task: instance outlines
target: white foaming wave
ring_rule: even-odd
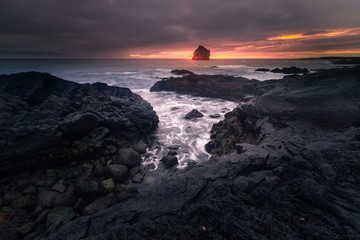
[[[225,69],[236,69],[245,68],[249,68],[249,66],[243,65],[217,65],[218,68]]]
[[[137,72],[125,71],[113,71],[111,72],[104,72],[105,75],[128,75],[137,74]]]
[[[205,144],[210,141],[210,131],[213,124],[221,120],[221,118],[214,119],[209,116],[211,114],[219,114],[223,117],[224,113],[223,108],[232,109],[236,107],[237,103],[215,99],[211,99],[178,94],[170,92],[151,92],[144,90],[135,91],[151,104],[159,117],[159,126],[155,135],[157,144],[150,148],[148,152],[154,154],[144,160],[146,164],[153,162],[157,166],[163,156],[166,156],[169,150],[168,147],[172,145],[180,145],[177,156],[179,163],[178,168],[186,167],[189,160],[199,162],[206,161],[210,156],[205,150]],[[188,120],[184,119],[185,115],[193,109],[196,109],[203,113],[204,117],[194,120]]]

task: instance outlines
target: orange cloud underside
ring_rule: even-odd
[[[211,51],[211,59],[260,58],[297,58],[323,56],[335,55],[342,56],[360,56],[360,46],[355,48],[348,48],[345,43],[341,48],[328,49],[316,50],[316,45],[311,51],[304,49],[304,41],[314,39],[322,39],[339,38],[349,36],[360,36],[360,28],[348,28],[344,29],[331,29],[319,30],[318,33],[291,33],[268,38],[266,40],[242,42],[226,42],[211,45],[207,46]],[[191,59],[193,51],[186,49],[178,49],[175,51],[168,52],[164,51],[147,53],[136,53],[128,55],[132,58],[160,58],[170,58]]]
[[[162,52],[146,54],[130,54],[129,56],[133,58],[187,58],[192,57],[192,51],[173,51],[171,52]]]
[[[309,38],[329,38],[333,37],[344,36],[359,35],[360,33],[360,28],[349,28],[347,29],[325,30],[324,33],[320,33],[312,34],[305,35],[300,33],[301,34],[296,34],[290,35],[278,36],[269,38],[267,39],[271,41],[274,40],[285,40],[290,39]]]

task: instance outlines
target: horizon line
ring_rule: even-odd
[[[199,62],[205,61],[203,62],[214,60],[292,60],[313,59],[335,58],[360,58],[360,55],[359,57],[349,56],[324,56],[320,57],[315,57],[293,58],[211,58],[208,60],[194,60],[187,58],[99,58],[93,57],[95,58],[83,57],[73,57],[75,58],[67,57],[34,57],[36,58],[30,57],[0,57],[0,60],[180,60],[201,61]]]

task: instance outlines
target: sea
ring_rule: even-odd
[[[211,155],[205,151],[205,144],[210,141],[210,131],[213,125],[223,119],[225,114],[241,103],[179,94],[171,92],[150,92],[149,89],[159,80],[173,76],[170,70],[179,69],[185,69],[198,74],[208,74],[213,75],[217,74],[237,76],[264,81],[272,79],[282,79],[285,75],[280,73],[262,72],[254,71],[258,68],[267,68],[271,69],[295,66],[302,68],[308,68],[312,73],[319,69],[339,68],[344,65],[335,65],[324,59],[293,60],[277,59],[258,60],[232,59],[214,59],[207,61],[195,61],[187,59],[58,59],[0,59],[0,74],[7,74],[32,71],[46,72],[66,80],[82,83],[89,83],[102,82],[110,85],[129,88],[134,92],[140,95],[152,105],[159,118],[159,126],[154,137],[154,143],[148,148],[148,152],[143,158],[143,165],[154,163],[158,169],[161,158],[167,154],[169,146],[179,145],[178,156],[179,161],[178,168],[184,168],[190,163],[207,161]],[[194,108],[205,114],[202,118],[194,120],[187,120],[183,117]],[[215,114],[219,114],[220,118],[210,118]]]

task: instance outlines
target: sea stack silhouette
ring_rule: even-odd
[[[209,60],[210,58],[210,50],[201,45],[199,45],[197,49],[194,51],[193,55],[192,60]]]

